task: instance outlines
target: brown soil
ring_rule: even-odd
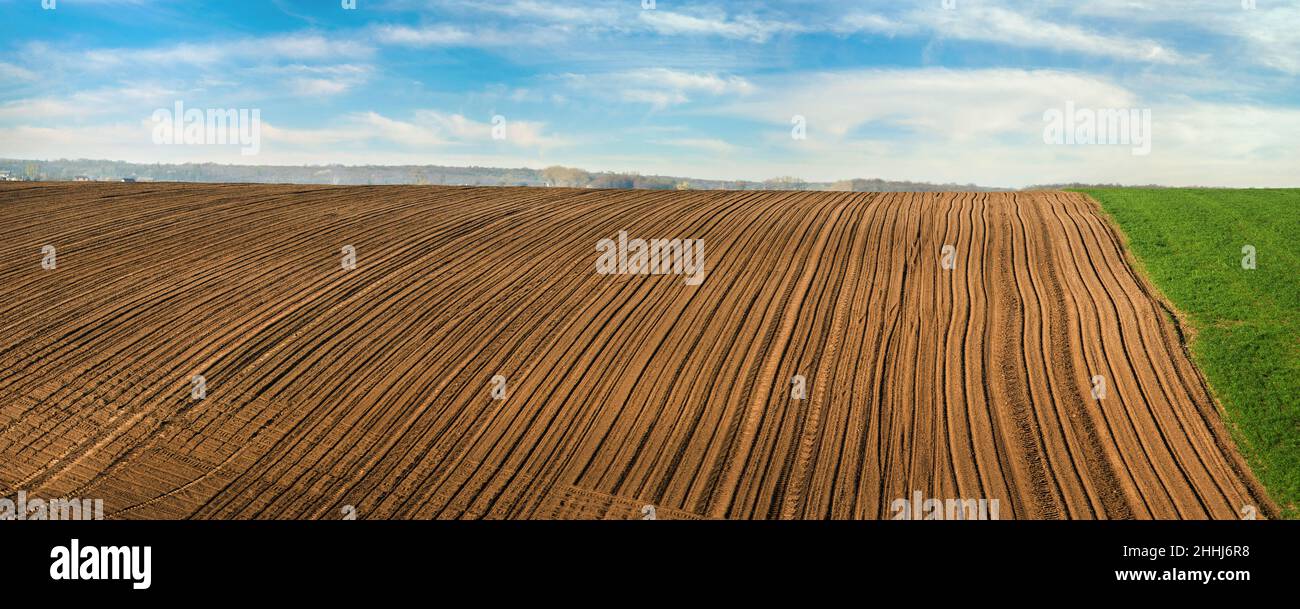
[[[1130,270],[1117,237],[1087,198],[1071,193],[961,194],[616,191],[510,188],[18,183],[0,185],[0,495],[102,498],[110,518],[341,518],[347,505],[361,518],[641,518],[647,504],[662,518],[891,518],[893,500],[910,497],[999,499],[1001,518],[1237,518],[1246,504],[1277,513],[1232,447],[1212,399],[1180,343],[1176,327],[1144,281]],[[699,287],[672,275],[597,275],[595,243],[622,230],[634,237],[704,239],[707,276]],[[356,247],[358,268],[347,272],[340,262],[344,245]],[[41,269],[41,247],[57,247],[57,269]],[[190,378],[206,377],[207,398],[191,400]],[[507,377],[507,399],[492,400],[490,379]],[[792,376],[806,376],[806,400],[791,399]],[[1105,376],[1106,399],[1092,399],[1093,376]],[[945,244],[955,246],[954,270],[940,268]]]

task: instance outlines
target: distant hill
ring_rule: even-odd
[[[875,179],[855,179],[832,182],[810,182],[787,176],[761,181],[732,181],[608,172],[589,172],[581,169],[555,166],[546,169],[436,166],[432,165],[340,165],[294,166],[230,165],[209,163],[163,164],[144,164],[88,159],[42,161],[0,158],[0,175],[6,172],[17,178],[58,181],[80,179],[117,181],[125,178],[146,181],[377,185],[414,184],[501,186],[558,186],[604,188],[742,190],[797,190],[877,192],[901,192],[1004,191],[1013,189],[983,187],[972,184],[943,184]]]

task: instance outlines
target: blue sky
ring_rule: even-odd
[[[720,179],[759,179],[787,175],[820,181],[864,177],[1011,186],[1064,181],[1262,186],[1297,185],[1300,168],[1300,3],[1258,0],[1252,10],[1238,0],[956,0],[946,9],[942,0],[729,2],[657,0],[650,9],[640,0],[356,0],[356,10],[344,10],[338,0],[195,1],[171,0],[60,0],[48,11],[36,0],[0,0],[0,156],[24,158],[104,158],[142,162],[206,161],[248,164],[423,164],[545,167],[552,164]],[[179,100],[191,108],[259,109],[262,121],[260,152],[244,157],[236,146],[160,146],[152,142],[152,113]],[[1125,146],[1058,146],[1043,142],[1044,112],[1070,102],[1084,108],[1151,109],[1152,153],[1137,157]],[[805,117],[807,139],[791,138],[793,116]],[[491,138],[492,118],[505,117],[508,137]]]

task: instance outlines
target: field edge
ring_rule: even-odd
[[[1082,195],[1093,205],[1121,251],[1125,262],[1138,280],[1140,285],[1161,308],[1174,326],[1183,353],[1192,363],[1197,379],[1212,401],[1217,416],[1214,420],[1221,424],[1227,435],[1229,450],[1251,488],[1264,505],[1258,506],[1270,518],[1300,519],[1300,510],[1285,509],[1273,499],[1272,493],[1255,474],[1255,466],[1264,459],[1240,425],[1239,416],[1228,408],[1225,401],[1206,376],[1201,359],[1194,348],[1200,331],[1189,315],[1176,306],[1152,276],[1146,263],[1130,245],[1129,238],[1116,217],[1090,191],[1079,189],[1067,189],[1067,191]]]

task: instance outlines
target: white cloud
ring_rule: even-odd
[[[150,132],[142,125],[114,123],[94,126],[58,127],[24,126],[0,127],[0,156],[15,158],[50,159],[57,158],[121,158],[112,154],[121,152],[124,146],[142,148],[147,145],[151,147]]]
[[[778,33],[797,32],[801,28],[789,22],[762,19],[754,16],[742,15],[729,18],[720,12],[699,16],[659,9],[642,11],[639,15],[640,20],[656,32],[667,35],[712,35],[736,39],[743,39],[761,43]]]
[[[850,33],[863,32],[889,35],[910,34],[917,32],[919,28],[914,24],[908,23],[875,13],[852,13],[845,16],[830,27],[831,31],[839,33]]]
[[[0,157],[35,159],[82,158],[118,160],[139,163],[161,163],[208,162],[238,164],[292,165],[317,164],[369,164],[534,167],[539,168],[556,163],[547,158],[545,150],[516,148],[490,151],[460,150],[425,147],[396,148],[376,145],[372,140],[356,139],[364,133],[353,129],[313,130],[284,129],[262,122],[262,149],[257,156],[241,156],[238,146],[173,146],[152,144],[150,125],[127,123],[89,126],[31,127],[0,127]]]
[[[434,110],[420,110],[415,113],[415,118],[420,124],[431,125],[437,133],[442,134],[450,140],[461,143],[484,143],[493,142],[493,124],[474,120],[459,114],[441,112]],[[564,139],[547,133],[545,123],[501,117],[505,119],[504,126],[505,137],[500,142],[507,145],[524,148],[552,148],[568,144]]]
[[[803,9],[794,14],[777,17],[763,17],[746,14],[729,16],[719,9],[703,9],[691,14],[666,10],[642,11],[639,17],[642,23],[659,34],[678,36],[713,36],[762,43],[779,34],[800,34],[826,32],[843,34],[860,33],[891,36],[928,34],[945,39],[986,42],[1028,48],[1038,48],[1151,63],[1173,64],[1193,61],[1175,50],[1153,40],[1133,36],[1108,34],[1038,16],[1039,11],[1030,4],[1016,10],[1005,7],[963,2],[954,10],[944,10],[936,3],[894,14],[853,10],[841,14],[834,5],[819,11]]]
[[[552,1],[522,0],[495,0],[490,2],[472,1],[453,2],[452,5],[487,12],[495,13],[517,19],[535,19],[554,22],[575,24],[610,23],[617,19],[619,12],[606,5],[580,5],[564,4]]]
[[[1258,186],[1292,184],[1300,155],[1290,137],[1300,129],[1300,110],[1250,100],[1287,99],[1300,66],[1300,6],[1260,0],[1259,10],[1243,12],[1235,0],[958,1],[958,11],[940,11],[937,4],[844,1],[753,3],[730,13],[711,3],[660,2],[656,11],[641,11],[637,2],[510,0],[449,0],[438,5],[471,12],[429,14],[425,24],[358,25],[349,33],[306,32],[138,48],[76,50],[67,44],[21,43],[0,72],[25,99],[0,102],[0,148],[9,156],[89,156],[149,161],[224,159],[228,162],[435,162],[515,166],[557,151],[568,156],[553,162],[672,175],[752,179],[792,173],[817,181],[859,176],[1008,185],[1079,180]],[[155,147],[136,123],[91,124],[97,121],[131,121],[177,99],[208,105],[236,99],[242,105],[289,93],[309,101],[353,91],[374,79],[454,112],[385,105],[382,112],[320,113],[297,98],[270,100],[263,116],[287,122],[263,123],[264,153],[253,160],[213,147]],[[804,48],[783,35],[821,34],[919,38],[998,45],[1000,52],[980,53],[976,61],[1019,64],[1044,50],[1067,54],[1095,72],[1005,69],[912,69],[791,72],[788,66],[818,62],[821,55],[786,57]],[[1069,100],[1082,107],[1151,107],[1157,128],[1151,156],[1135,159],[1122,147],[1052,147],[1041,143],[1042,113]],[[428,101],[409,73],[376,71],[387,45],[416,48],[473,47],[507,55],[517,69],[455,81],[469,88],[466,96]],[[492,140],[490,118],[494,112],[526,114],[518,105],[550,102],[564,106],[550,123],[509,119],[507,141]],[[789,136],[791,115],[807,116],[810,139],[794,143]],[[640,156],[633,150],[638,136],[679,153]],[[669,109],[683,131],[669,131],[647,107]],[[613,143],[584,153],[572,145],[578,136]],[[851,53],[859,40],[825,39],[829,49]],[[569,113],[607,109],[604,123]],[[572,133],[556,134],[555,124],[584,125]],[[406,7],[428,8],[429,0],[410,0]],[[151,82],[165,73],[165,87]]]
[[[1128,27],[1153,25],[1176,29],[1200,37],[1211,36],[1224,37],[1238,46],[1217,54],[1231,65],[1242,64],[1263,66],[1289,74],[1300,74],[1300,7],[1293,2],[1259,1],[1253,10],[1244,10],[1240,2],[1229,0],[1146,0],[1140,3],[1129,0],[1092,0],[1085,2],[1070,0],[1037,0],[1053,10],[1068,11],[1072,18],[1078,20],[1110,20]]]
[[[165,146],[152,143],[153,122],[149,119],[92,125],[26,126],[0,127],[0,156],[11,158],[98,158],[143,162],[205,162],[252,163],[359,162],[364,158],[386,163],[396,159],[423,164],[433,162],[430,154],[451,155],[481,165],[500,164],[511,158],[514,167],[523,165],[515,154],[525,152],[541,156],[554,149],[570,145],[571,141],[549,132],[544,123],[524,120],[506,120],[506,139],[496,141],[492,136],[492,124],[456,114],[427,109],[415,111],[409,120],[395,119],[372,111],[353,113],[334,118],[328,128],[300,128],[280,126],[264,119],[260,124],[261,152],[255,157],[245,157],[233,146]]]
[[[198,43],[183,43],[164,47],[136,49],[93,49],[76,56],[63,58],[64,67],[81,67],[93,70],[117,67],[149,66],[153,69],[159,70],[178,65],[196,65],[211,66],[235,60],[250,63],[271,63],[279,61],[349,61],[371,56],[375,50],[368,45],[351,39],[331,38],[316,33],[295,33],[262,37],[233,39],[229,41]]]
[[[76,116],[79,110],[76,104],[63,99],[45,97],[16,100],[0,104],[0,120],[41,120],[51,118],[62,118]]]
[[[705,72],[691,72],[661,68],[640,69],[599,74],[567,74],[562,77],[569,86],[597,96],[613,96],[624,101],[648,104],[660,108],[687,103],[696,95],[715,96],[729,95],[744,96],[749,94],[755,89],[750,81],[742,77]]]
[[[347,64],[316,66],[298,64],[289,66],[279,66],[266,71],[276,78],[287,78],[292,93],[299,96],[322,97],[342,94],[365,82],[373,70],[367,65]]]
[[[347,142],[358,143],[369,141],[386,142],[409,148],[487,147],[503,146],[530,149],[548,149],[568,145],[566,140],[547,132],[545,124],[533,121],[505,119],[505,139],[497,140],[493,138],[493,125],[486,121],[477,121],[460,114],[428,109],[414,111],[411,120],[394,119],[372,111],[351,114],[333,122],[340,127],[325,130],[264,128],[269,147],[277,141],[308,146]]]
[[[340,94],[349,90],[352,85],[346,81],[320,78],[295,78],[292,82],[293,89],[296,94],[304,96],[328,96]]]
[[[528,26],[505,29],[487,27],[468,29],[452,25],[441,24],[437,25],[414,27],[402,25],[389,25],[377,26],[374,31],[374,39],[381,44],[419,48],[428,47],[476,47],[480,48],[560,45],[569,43],[567,31],[564,27],[538,27]]]
[[[722,76],[711,73],[696,73],[658,68],[651,68],[623,73],[622,80],[626,83],[630,83],[642,86],[650,86],[656,84],[672,89],[686,91],[698,91],[713,95],[732,93],[744,95],[753,91],[753,85],[745,79],[734,75]]]
[[[780,76],[757,80],[751,98],[700,110],[728,118],[745,118],[769,125],[762,154],[714,161],[712,175],[731,178],[792,173],[808,179],[827,181],[847,177],[876,177],[1014,186],[1061,181],[1085,181],[1224,186],[1280,186],[1294,183],[1294,168],[1300,165],[1300,144],[1291,135],[1300,131],[1300,109],[1250,104],[1207,103],[1181,98],[1148,100],[1104,78],[1062,71],[920,69],[852,71]],[[1043,143],[1044,111],[1062,108],[1067,100],[1082,108],[1150,108],[1153,116],[1152,154],[1136,158],[1128,146],[1054,146]],[[809,139],[799,142],[789,137],[791,115],[806,115]],[[710,171],[700,166],[692,175]]]
[[[10,63],[0,62],[0,80],[16,81],[18,80],[27,81],[34,80],[38,77],[35,72]]]
[[[365,112],[352,119],[359,123],[354,139],[378,138],[409,147],[444,147],[449,141],[436,125],[430,125],[423,121],[407,122],[388,118],[374,112]]]
[[[1136,37],[1109,35],[1035,16],[1026,11],[1017,11],[1002,7],[960,3],[956,10],[944,10],[936,4],[932,7],[913,10],[894,17],[873,13],[852,12],[827,28],[832,32],[880,34],[888,36],[930,34],[941,39],[985,42],[1019,47],[1044,49],[1143,62],[1168,64],[1187,63],[1191,60],[1155,41]]]
[[[912,70],[874,70],[787,75],[758,81],[759,92],[748,99],[703,110],[728,116],[740,116],[788,126],[793,115],[806,116],[810,133],[817,131],[839,139],[858,128],[874,123],[920,133],[924,137],[960,139],[1011,132],[1021,128],[1028,121],[1039,120],[1045,108],[1061,106],[1068,99],[1082,106],[1127,107],[1136,102],[1132,93],[1099,78],[1059,71],[991,70],[952,70],[936,68]]]
[[[418,28],[406,26],[388,26],[380,26],[377,30],[377,38],[380,42],[389,44],[420,47],[425,46],[443,46],[464,45],[474,40],[473,35],[461,28],[445,25]]]
[[[0,120],[19,121],[39,121],[55,120],[71,122],[89,117],[100,116],[120,111],[125,107],[137,107],[144,116],[157,107],[170,106],[179,94],[176,90],[157,84],[139,83],[127,86],[100,88],[76,92],[66,96],[45,96],[15,100],[0,105]]]
[[[1184,63],[1190,61],[1178,53],[1154,41],[1124,36],[1112,36],[1086,30],[1076,26],[1057,23],[999,7],[965,7],[958,11],[932,10],[914,14],[913,20],[932,19],[938,35],[958,39],[992,42],[1017,46],[1049,49],[1155,63]]]
[[[731,153],[736,150],[735,146],[723,140],[715,138],[680,138],[674,139],[651,141],[653,143],[691,149],[712,154],[726,155]]]

